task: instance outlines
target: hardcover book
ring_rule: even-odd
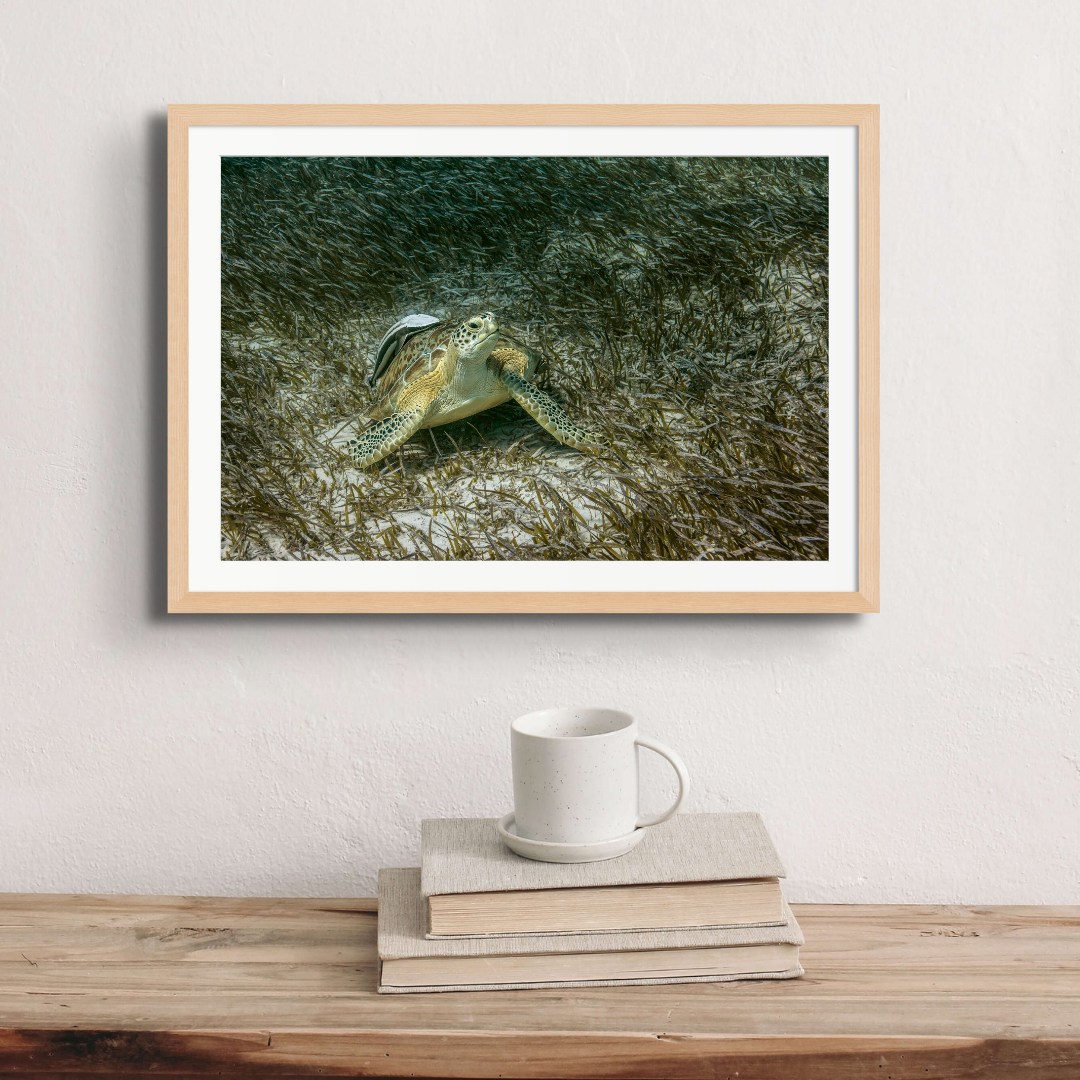
[[[785,872],[759,815],[752,813],[682,814],[649,830],[636,848],[618,859],[580,864],[543,863],[525,859],[509,851],[498,837],[494,819],[433,819],[422,822],[422,891],[428,900],[428,934],[438,937],[535,933],[582,933],[629,929],[778,925],[785,920],[779,880]]]
[[[386,993],[718,981],[752,978],[788,979],[803,974],[798,958],[803,935],[785,903],[780,926],[542,935],[511,937],[458,937],[433,940],[425,935],[425,908],[420,869],[384,869],[379,878],[378,950],[380,961],[379,991]]]

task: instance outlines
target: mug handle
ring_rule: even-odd
[[[661,743],[646,737],[640,736],[635,739],[635,744],[654,751],[666,759],[676,771],[679,783],[679,793],[674,803],[665,811],[652,816],[639,818],[635,828],[649,827],[666,821],[677,813],[689,792],[689,776],[683,761],[673,750]]]

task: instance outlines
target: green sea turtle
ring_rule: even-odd
[[[370,380],[376,400],[364,415],[375,423],[345,445],[356,466],[368,467],[390,454],[421,429],[448,423],[514,399],[558,441],[583,450],[597,450],[602,445],[598,436],[574,423],[560,404],[530,381],[536,370],[538,356],[502,333],[493,313],[479,313],[460,322],[435,320],[432,316],[414,315],[395,324],[381,341]]]

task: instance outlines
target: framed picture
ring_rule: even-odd
[[[878,610],[878,108],[870,106],[181,106],[169,109],[169,611],[186,612],[869,612]]]

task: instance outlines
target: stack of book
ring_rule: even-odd
[[[482,990],[790,978],[802,975],[798,952],[803,938],[778,882],[785,873],[759,815],[751,813],[681,814],[649,830],[635,849],[615,860],[562,865],[530,861],[507,850],[498,837],[495,819],[436,819],[422,822],[422,868],[381,870],[379,880],[378,948],[380,960],[380,993]]]

